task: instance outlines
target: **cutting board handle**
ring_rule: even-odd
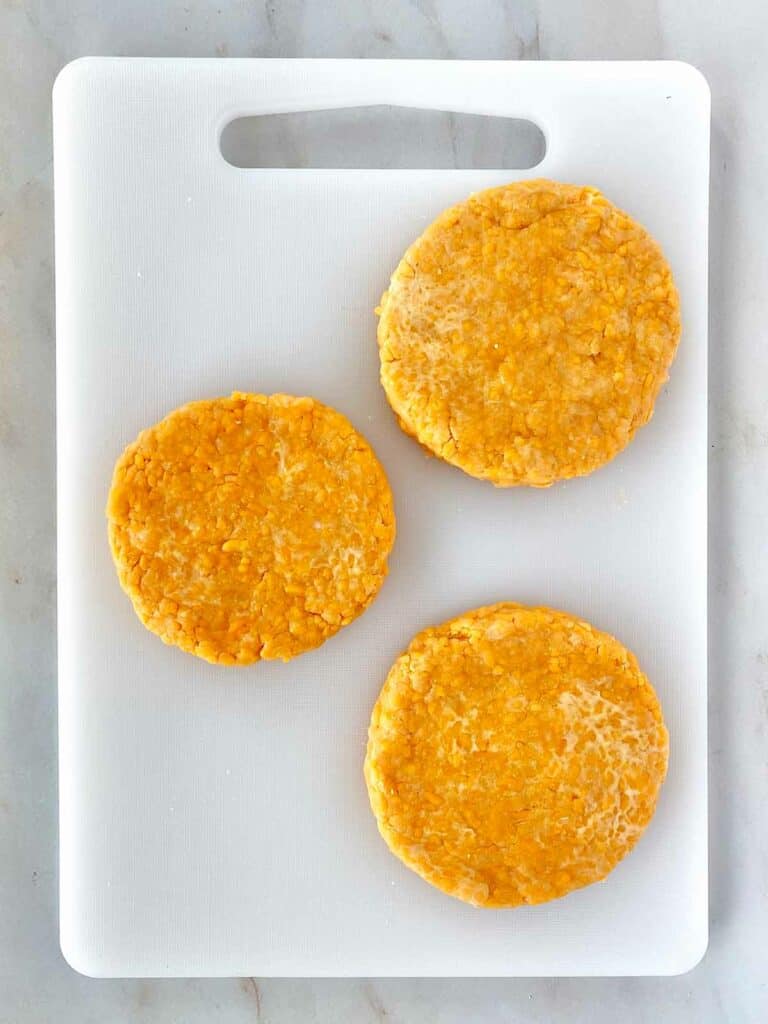
[[[707,82],[697,69],[683,62],[667,61],[662,85],[657,62],[442,61],[307,59],[280,59],[198,59],[185,61],[185,95],[179,98],[178,117],[188,119],[179,158],[210,159],[210,168],[227,166],[220,153],[220,136],[227,124],[240,117],[329,109],[386,105],[531,120],[545,135],[547,170],[556,171],[561,155],[570,153],[576,140],[581,151],[625,147],[634,137],[631,113],[635,100],[648,116],[648,103],[658,103],[660,116],[666,103],[673,99],[687,120],[708,121],[710,98]],[[67,65],[58,76],[54,89],[55,120],[68,121],[70,112],[89,106],[98,85],[115,97],[114,112],[117,118],[121,107],[131,105],[138,83],[143,93],[167,88],[169,66],[177,68],[175,59],[82,58]],[[166,118],[168,112],[142,105],[142,117]]]

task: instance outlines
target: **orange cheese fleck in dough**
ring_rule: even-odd
[[[475,610],[417,635],[391,669],[372,714],[364,771],[370,800],[381,833],[392,852],[426,880],[448,894],[482,907],[508,907],[545,902],[604,878],[633,847],[651,819],[667,768],[668,738],[657,696],[631,653],[614,638],[563,612],[504,603]]]
[[[533,179],[484,191],[445,211],[405,253],[377,310],[382,385],[403,429],[433,453],[470,474],[502,486],[519,485],[548,486],[556,480],[588,474],[617,455],[652,415],[655,399],[668,374],[680,336],[679,301],[670,269],[658,245],[639,224],[613,205],[596,189]]]
[[[364,611],[383,584],[395,532],[393,500],[385,474],[368,443],[340,413],[310,398],[234,393],[233,397],[191,402],[140,434],[116,463],[107,509],[110,543],[119,578],[142,622],[165,641],[212,662],[243,665],[262,659],[288,659],[316,647]]]

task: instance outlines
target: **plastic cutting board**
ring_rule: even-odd
[[[700,959],[707,942],[706,587],[708,87],[697,71],[681,63],[564,63],[84,59],[63,70],[54,92],[58,394],[59,636],[62,949],[75,969],[97,976],[158,975],[618,975],[682,973]],[[592,476],[544,490],[496,490],[424,455],[399,429],[379,387],[374,308],[403,249],[441,209],[477,189],[532,175],[596,185],[650,229],[671,260],[682,298],[685,334],[653,420],[621,456]],[[390,664],[416,631],[472,607],[504,599],[549,604],[582,615],[631,646],[660,693],[671,735],[670,769],[656,817],[635,851],[603,882],[547,905],[508,911],[476,910],[433,890],[386,851],[369,809],[361,771],[369,712]],[[104,508],[113,462],[138,431],[181,403],[234,390],[311,394],[343,411],[369,438],[388,472],[396,498],[399,532],[388,581],[370,611],[320,649],[293,661],[233,670],[209,665],[164,645],[140,625],[116,579],[107,544]],[[236,169],[224,162],[217,143],[223,125],[242,114],[386,104],[531,118],[545,131],[547,154],[535,171]]]

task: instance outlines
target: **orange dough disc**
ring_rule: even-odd
[[[652,415],[655,399],[667,376],[680,336],[679,303],[671,272],[658,245],[643,228],[594,189],[534,179],[484,191],[445,211],[406,251],[380,303],[378,334],[383,389],[403,428],[431,452],[472,475],[503,486],[520,485],[548,486],[556,480],[588,474],[614,457]]]
[[[395,533],[392,497],[385,474],[368,443],[341,414],[313,399],[235,393],[232,397],[193,402],[174,411],[131,443],[116,464],[107,508],[110,544],[120,580],[142,622],[162,639],[204,659],[223,664],[246,664],[262,659],[288,659],[316,647],[363,612],[382,586]]]
[[[667,767],[668,738],[657,696],[632,654],[612,637],[563,612],[506,603],[481,608],[418,634],[392,667],[372,713],[365,769],[370,802],[382,835],[392,852],[423,878],[446,893],[481,907],[504,907],[542,903],[604,878],[633,847],[652,817]]]

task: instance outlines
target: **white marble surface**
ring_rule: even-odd
[[[768,10],[762,0],[509,0],[380,0],[287,0],[280,2],[168,0],[0,0],[0,448],[2,495],[0,539],[0,1024],[120,1022],[125,1021],[296,1024],[379,1021],[437,1024],[523,1022],[758,1022],[768,1019],[765,952],[768,935],[768,832],[763,821],[768,794],[768,616],[765,490],[768,480],[768,390],[765,385],[768,260],[764,227],[768,163]],[[54,372],[51,206],[50,85],[59,66],[81,54],[232,56],[409,56],[526,58],[683,58],[705,71],[713,92],[711,279],[711,721],[711,940],[708,955],[693,972],[675,979],[456,981],[91,981],[72,972],[58,953],[56,915]]]

